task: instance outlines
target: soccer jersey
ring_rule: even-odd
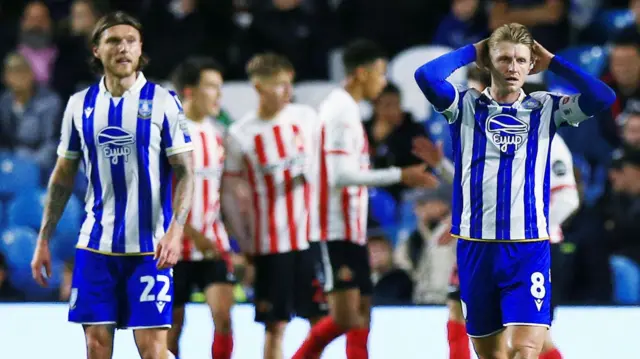
[[[134,85],[118,98],[113,98],[104,85],[104,79],[88,88],[71,96],[63,116],[61,140],[57,151],[58,155],[70,159],[82,158],[88,180],[85,210],[87,214],[81,229],[77,246],[106,254],[152,254],[159,240],[163,237],[172,219],[171,194],[172,171],[167,157],[192,150],[192,146],[180,103],[175,94],[160,86],[146,80],[143,74],[139,73]]]
[[[550,157],[551,170],[550,179],[550,212],[549,221],[550,239],[552,243],[560,243],[563,239],[563,235],[561,226],[568,216],[576,210],[579,204],[578,195],[574,173],[573,158],[569,149],[561,136],[556,135],[552,142]]]
[[[219,124],[215,123],[215,119],[205,118],[200,123],[187,119],[189,130],[193,145],[193,160],[195,176],[195,181],[193,201],[189,215],[188,222],[194,229],[203,233],[205,237],[215,242],[218,249],[225,252],[230,249],[228,236],[220,215],[220,187],[225,155],[223,143],[223,130]],[[192,239],[185,235],[182,245],[182,259],[194,261],[203,259],[203,255],[196,247]]]
[[[357,167],[357,170],[366,170],[370,168],[368,140],[362,124],[359,106],[352,96],[343,89],[339,88],[331,92],[321,105],[319,111],[319,115],[321,123],[319,161],[315,162],[317,167],[317,188],[313,195],[312,227],[311,240],[346,240],[360,244],[364,244],[366,240],[366,230],[368,210],[368,190],[366,186],[358,185],[339,187],[332,185],[330,180],[332,173],[341,169],[332,167],[332,163],[328,160],[328,156],[348,156]]]
[[[557,127],[564,123],[575,125],[588,118],[577,105],[580,94],[564,97],[546,92],[535,92],[526,96],[523,91],[517,101],[510,105],[498,104],[491,96],[488,89],[481,93],[472,89],[456,90],[454,102],[443,113],[450,124],[454,155],[455,173],[453,184],[452,219],[452,234],[461,238],[481,240],[528,240],[549,238],[548,229],[551,164],[550,158],[551,142]]]
[[[312,162],[315,157],[317,142],[314,135],[317,131],[318,121],[316,113],[311,107],[294,104],[289,104],[272,119],[268,120],[261,119],[256,112],[250,113],[229,128],[226,145],[225,174],[242,176],[248,182],[251,193],[251,235],[254,252],[259,255],[291,252],[308,248],[311,185],[314,179]]]

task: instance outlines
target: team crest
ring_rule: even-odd
[[[498,114],[488,118],[486,125],[487,132],[489,133],[490,140],[499,148],[501,152],[512,155],[520,148],[525,141],[529,128],[528,124],[511,115],[505,114]]]
[[[116,165],[121,157],[124,161],[128,163],[128,159],[132,152],[131,145],[135,142],[134,135],[119,127],[113,126],[109,126],[100,131],[97,136],[97,143],[101,148],[104,156],[110,159],[111,164]]]
[[[147,119],[151,118],[152,112],[152,101],[150,100],[140,100],[139,103],[138,113],[138,117],[142,119]]]
[[[532,110],[538,108],[542,106],[542,103],[538,100],[534,98],[530,97],[529,98],[522,102],[521,107],[525,109]]]

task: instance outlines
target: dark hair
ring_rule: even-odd
[[[222,74],[223,70],[221,65],[211,57],[198,57],[194,56],[188,58],[178,65],[171,76],[172,82],[177,92],[181,95],[186,87],[194,87],[198,85],[201,79],[202,72],[206,70],[212,70]]]
[[[374,42],[367,40],[357,40],[347,45],[343,53],[343,65],[347,74],[353,73],[358,67],[369,65],[379,59],[383,59],[386,57],[384,52]]]
[[[389,82],[388,82],[386,86],[384,87],[379,96],[381,96],[385,94],[393,94],[399,96],[401,95],[401,92],[398,86],[393,83]]]
[[[618,34],[615,37],[612,42],[612,47],[621,46],[632,46],[636,48],[640,53],[640,31],[634,27],[630,27],[623,30]]]
[[[117,12],[112,12],[105,15],[99,19],[95,26],[91,36],[91,46],[98,47],[103,32],[109,28],[119,25],[128,25],[134,27],[139,33],[142,41],[142,25],[136,18],[122,11],[115,11]],[[102,74],[104,70],[101,60],[92,55],[89,64],[93,71]],[[143,53],[140,57],[137,70],[141,70],[148,64],[149,60],[147,56]]]
[[[283,71],[294,71],[294,66],[287,58],[281,55],[273,53],[264,53],[262,54],[257,54],[248,61],[246,68],[246,73],[250,78],[254,77],[271,76],[275,75]]]

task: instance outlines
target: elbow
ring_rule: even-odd
[[[432,74],[436,73],[432,67],[430,62],[423,65],[417,69],[414,73],[414,78],[419,87],[424,91],[425,88],[429,87],[429,84],[435,81]]]
[[[612,106],[616,99],[616,94],[614,90],[609,86],[605,84],[605,91],[603,91],[603,94],[601,102],[603,107],[602,110],[610,108]]]

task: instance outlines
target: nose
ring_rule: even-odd
[[[508,71],[513,72],[517,71],[516,70],[516,64],[515,60],[510,62],[508,67]]]

